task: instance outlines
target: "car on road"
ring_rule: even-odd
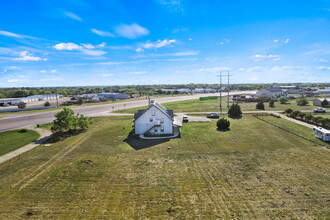
[[[207,118],[219,118],[219,114],[215,113],[209,113],[208,115],[207,113]]]
[[[188,122],[189,120],[187,116],[184,116],[183,118],[183,122]]]
[[[327,111],[324,109],[319,107],[315,109],[313,109],[313,112],[318,113],[324,113]]]

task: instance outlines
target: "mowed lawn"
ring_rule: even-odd
[[[0,155],[3,155],[7,153],[17,149],[33,142],[37,140],[40,136],[41,135],[37,132],[32,130],[28,130],[27,129],[25,133],[20,133],[20,130],[10,130],[12,131],[1,132],[0,135]]]
[[[330,185],[329,168],[330,154],[328,149],[314,145],[307,141],[248,115],[244,115],[242,119],[236,120],[231,119],[231,130],[225,132],[217,131],[215,125],[216,121],[200,123],[186,123],[182,129],[181,137],[168,141],[149,142],[126,139],[132,128],[132,117],[112,117],[96,118],[88,131],[47,147],[42,145],[16,161],[0,165],[0,219],[40,218],[73,219],[213,219],[221,218],[264,219],[286,218],[291,219],[326,219],[330,213]],[[311,135],[313,130],[290,123],[281,119],[282,124]]]
[[[179,101],[175,102],[163,103],[162,104],[165,108],[174,110],[174,112],[219,112],[220,99],[214,99],[201,101],[198,99],[194,99],[192,100]],[[312,104],[312,98],[308,98],[310,104],[306,106],[298,106],[295,100],[291,100],[286,104],[280,104],[279,102],[275,102],[275,107],[269,107],[269,103],[267,102],[264,103],[266,111],[283,111],[289,108],[296,110],[311,110],[317,107]],[[241,107],[242,111],[256,111],[256,101],[251,103],[238,103]],[[148,106],[143,106],[145,107],[134,108],[114,111],[114,113],[136,113],[138,109],[144,109]],[[227,103],[227,99],[223,98],[222,101],[222,112],[228,112]],[[233,101],[231,99],[229,104],[231,105]]]

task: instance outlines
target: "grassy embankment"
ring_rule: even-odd
[[[162,104],[165,108],[174,110],[174,112],[219,112],[219,99],[214,99],[201,101],[198,99],[191,100],[181,101],[165,103]],[[269,107],[269,103],[264,103],[266,111],[283,111],[286,109],[291,108],[295,110],[311,110],[316,107],[312,105],[312,101],[309,101],[309,105],[305,106],[298,106],[294,100],[290,100],[290,102],[286,104],[280,104],[279,102],[275,102],[275,107]],[[241,107],[242,111],[256,111],[256,102],[252,103],[238,103]],[[114,113],[136,113],[138,109],[143,109],[148,106],[143,106],[145,107],[134,108],[114,111]],[[226,99],[223,99],[222,102],[223,111],[226,112],[228,111],[227,107],[227,103]],[[311,100],[311,98],[308,99]]]
[[[26,133],[22,133],[18,132],[21,130],[10,130],[12,131],[1,132],[0,135],[0,155],[3,155],[7,153],[17,149],[33,142],[37,140],[40,136],[41,135],[37,132],[32,130],[26,130]]]
[[[236,120],[231,119],[231,131],[221,132],[215,129],[216,120],[204,123],[186,123],[182,129],[181,138],[165,141],[142,141],[126,139],[132,128],[132,117],[116,117],[96,118],[88,131],[79,135],[68,138],[49,147],[40,146],[19,160],[0,165],[0,218],[9,219],[30,217],[35,218],[57,218],[62,219],[83,218],[87,219],[96,218],[165,218],[175,219],[186,218],[190,219],[199,218],[209,219],[224,218],[263,219],[286,218],[313,218],[320,219],[329,217],[330,178],[328,172],[330,153],[326,148],[315,146],[307,141],[248,115],[244,115],[242,119]],[[312,136],[312,130],[285,120],[268,116],[270,120],[274,120],[299,132]]]

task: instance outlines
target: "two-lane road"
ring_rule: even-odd
[[[24,113],[9,115],[4,118],[0,119],[0,132],[14,129],[23,128],[31,126],[38,124],[42,124],[50,122],[54,120],[54,114],[58,111],[50,111],[52,112],[30,113]],[[117,103],[101,105],[90,106],[86,106],[78,108],[73,109],[74,112],[82,114],[86,116],[96,116],[100,115],[101,116],[108,112],[118,110],[139,107],[146,106],[149,102],[146,100],[141,100],[137,101],[130,101],[126,102],[124,107],[124,103]],[[180,96],[172,97],[168,97],[156,99],[159,103],[163,103],[177,101],[196,99],[200,97],[213,95],[215,94],[195,94],[197,95]],[[230,95],[238,94],[242,94],[253,93],[256,91],[242,91],[240,92],[231,92]]]

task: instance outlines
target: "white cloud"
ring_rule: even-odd
[[[272,42],[276,43],[280,40],[276,39]]]
[[[245,70],[245,68],[239,68],[238,71],[240,72],[244,72]]]
[[[4,31],[0,30],[0,35],[1,35],[9,37],[18,38],[23,38],[23,36],[21,36],[21,35],[6,31]]]
[[[56,46],[52,46],[57,50],[77,50],[82,49],[82,46],[80,46],[74,43],[60,43],[58,44],[54,45]]]
[[[224,40],[218,43],[218,44],[222,45],[226,43],[229,43],[229,39],[222,39]]]
[[[212,68],[201,68],[197,70],[200,72],[215,72],[224,71],[233,70],[229,67],[216,67]]]
[[[0,74],[3,74],[7,72],[9,70],[5,68],[4,67],[3,71],[0,71]]]
[[[14,59],[14,60],[19,61],[40,61],[41,59],[40,57],[34,56],[32,55],[34,54],[27,51],[23,51],[21,52],[20,53],[20,57]],[[46,60],[44,59],[42,60],[47,61],[47,58]]]
[[[99,76],[106,77],[111,77],[115,75],[111,73],[102,73],[104,74],[100,74]]]
[[[159,54],[150,54],[153,56],[191,56],[196,55],[199,53],[196,51],[186,51],[184,52],[169,53]]]
[[[264,68],[261,66],[256,66],[249,68],[245,71],[248,72],[258,72],[262,70]]]
[[[288,37],[285,41],[286,45],[290,40]]]
[[[135,51],[139,53],[142,52],[144,52],[144,50],[140,47],[135,50]]]
[[[136,71],[134,72],[129,72],[129,74],[138,75],[146,74],[148,72],[144,71]]]
[[[93,50],[81,49],[81,52],[87,55],[96,56],[101,56],[107,53],[105,51]]]
[[[73,13],[69,12],[64,12],[64,13],[66,16],[71,18],[75,20],[82,21],[82,19],[77,15]]]
[[[330,70],[330,67],[320,66],[315,69],[319,70]]]
[[[299,66],[273,66],[271,70],[275,72],[279,71],[292,70],[298,70],[302,68]]]
[[[57,50],[68,50],[70,51],[74,50],[78,50],[82,52],[84,54],[94,56],[100,56],[105,54],[106,53],[105,51],[93,50],[90,48],[95,48],[93,45],[89,44],[81,44],[84,46],[80,46],[74,43],[60,43],[54,46],[53,47]],[[87,48],[89,49],[84,49]]]
[[[96,47],[91,44],[82,44],[84,48],[89,49],[93,49]]]
[[[46,73],[48,71],[46,70],[40,70],[40,73]]]
[[[193,40],[191,39],[193,38],[189,38],[189,41]]]
[[[174,39],[170,40],[166,39],[162,40],[159,40],[155,42],[151,42],[149,41],[145,43],[142,47],[145,49],[155,49],[167,46],[171,46],[170,45],[175,43],[177,41]]]
[[[106,43],[104,42],[95,46],[98,48],[102,48],[106,46]]]
[[[253,55],[252,57],[256,62],[261,61],[265,59],[273,59],[271,60],[276,61],[280,60],[280,55]]]
[[[58,71],[54,69],[50,71],[52,72],[50,73],[54,73]]]
[[[324,63],[328,63],[328,60],[322,59],[320,59],[319,62]]]
[[[115,35],[107,31],[103,31],[95,29],[91,29],[92,32],[100,36],[107,37],[115,37]]]
[[[135,23],[134,24],[128,25],[122,24],[116,27],[115,28],[115,32],[119,35],[126,38],[131,39],[135,39],[149,34],[149,31],[145,28]]]

